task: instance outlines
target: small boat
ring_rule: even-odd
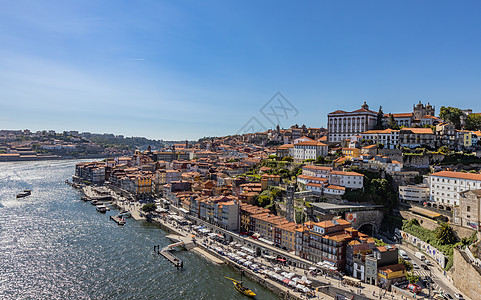
[[[123,211],[119,213],[118,212],[118,216],[123,217],[131,217],[131,213],[127,211]]]
[[[106,213],[107,209],[107,207],[105,205],[101,204],[102,205],[97,205],[96,208],[97,211],[101,213]]]
[[[234,279],[226,277],[224,277],[232,281],[236,290],[242,294],[249,297],[254,298],[256,295],[253,291],[243,285],[243,281],[238,281]],[[241,277],[242,279],[242,276]]]
[[[26,197],[30,195],[31,195],[31,190],[24,190],[24,191],[16,195],[16,198],[21,198]]]
[[[81,200],[86,201],[90,201],[91,199],[90,198],[86,196],[82,196],[81,199]]]
[[[92,205],[96,205],[100,204],[100,201],[96,200],[92,200],[91,203]]]

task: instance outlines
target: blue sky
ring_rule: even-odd
[[[446,2],[439,1],[241,1],[0,1],[0,129],[32,129],[75,130],[141,136],[158,139],[196,139],[201,137],[234,134],[253,116],[267,127],[272,127],[259,110],[276,92],[280,91],[299,112],[280,122],[285,127],[297,123],[313,127],[325,126],[327,113],[338,109],[355,110],[365,101],[376,111],[381,104],[385,112],[409,112],[419,100],[435,105],[438,113],[441,106],[454,106],[481,111],[481,17],[481,1]]]

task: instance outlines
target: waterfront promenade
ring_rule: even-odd
[[[322,275],[313,276],[313,274],[307,270],[298,267],[286,266],[270,261],[262,257],[256,257],[255,262],[272,269],[276,268],[280,268],[282,272],[291,272],[300,277],[305,276],[319,286],[330,289],[329,295],[318,291],[314,291],[314,299],[334,299],[332,295],[336,293],[350,297],[354,295],[353,299],[411,299],[398,294],[382,290],[378,287],[366,284],[362,284],[361,289],[346,285],[342,285],[341,280]],[[219,243],[206,237],[200,237],[196,236],[196,246],[191,250],[215,264],[226,263],[239,269],[245,269],[247,268],[231,260],[225,256],[220,255],[213,250],[218,247],[231,252],[235,252],[236,250],[227,245]],[[272,287],[281,292],[285,299],[306,299],[305,294],[296,291],[284,285],[261,274],[246,270],[250,275],[256,277],[256,280],[272,290]],[[168,231],[184,237],[188,237],[197,234],[190,225],[181,226],[174,221],[164,218],[154,218],[152,221],[159,223],[164,228],[168,228]],[[146,219],[140,215],[141,204],[124,202],[120,203],[116,202],[116,206],[130,212],[135,219],[139,220]],[[244,243],[261,243],[261,242],[243,237]],[[272,246],[263,243],[262,247],[271,248]],[[416,299],[423,299],[419,294]],[[286,255],[292,256],[293,254],[286,252]],[[279,251],[276,247],[274,250]]]

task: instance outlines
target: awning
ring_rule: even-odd
[[[286,260],[281,258],[279,258],[278,261],[285,262],[286,262]]]
[[[286,284],[288,284],[292,281],[290,279],[286,278],[282,281],[282,282]]]
[[[267,255],[263,255],[264,258],[273,260],[276,259],[274,256]]]
[[[314,267],[310,267],[309,270],[316,270],[316,268]]]

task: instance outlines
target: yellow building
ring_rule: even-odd
[[[360,157],[360,149],[356,148],[343,148],[342,151],[342,155],[345,157],[352,158],[356,158]]]
[[[386,266],[379,268],[378,269],[378,273],[379,283],[382,285],[386,286],[389,291],[391,284],[402,281],[406,279],[406,267],[402,264],[395,264],[393,265]]]
[[[280,243],[281,247],[287,249],[288,252],[293,251],[297,248],[296,247],[295,241],[296,242],[295,236],[296,228],[301,227],[301,225],[299,225],[299,226],[294,223],[291,222],[286,224],[276,226],[277,228],[276,229],[280,230],[281,236],[281,237],[280,241],[274,241]]]
[[[152,189],[152,180],[150,176],[145,176],[139,175],[135,177],[133,181],[134,185],[134,194],[136,195],[137,199],[145,198],[149,198],[151,197]]]

